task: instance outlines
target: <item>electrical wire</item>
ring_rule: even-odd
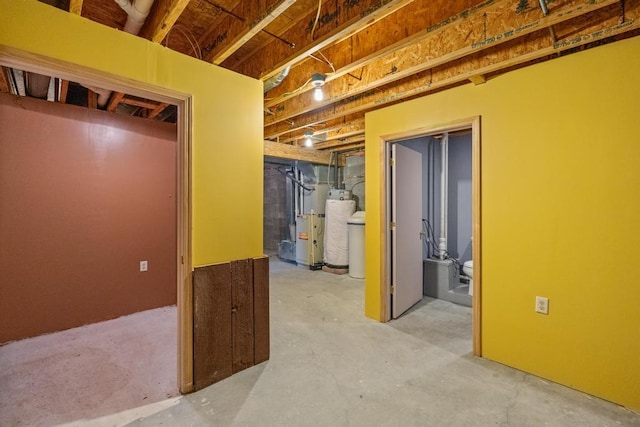
[[[314,33],[318,23],[320,15],[322,4],[322,0],[319,0],[318,3],[318,7],[316,17],[313,25],[311,31],[311,40],[313,40]]]
[[[336,70],[334,66],[321,51],[318,51],[318,53],[325,61],[330,67],[335,74]]]
[[[202,59],[202,51],[197,39],[190,30],[186,28],[187,33],[179,26],[173,26],[169,31],[165,39],[165,47],[168,47],[171,33],[174,29],[175,30],[179,31],[186,39],[190,45],[197,59]],[[188,31],[191,34],[187,34]]]
[[[308,79],[304,84],[297,88],[289,92],[287,92],[279,96],[280,97],[284,97],[288,96],[293,95],[300,91],[311,82],[311,79]],[[273,98],[266,98],[263,100],[268,101],[275,99],[275,97],[271,97]]]
[[[288,172],[280,170],[279,168],[275,169],[275,170],[282,174],[296,184],[305,190],[310,192],[315,191],[315,188],[311,188],[307,187],[301,182],[294,177],[289,174]]]

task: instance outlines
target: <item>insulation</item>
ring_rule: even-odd
[[[356,209],[356,204],[354,200],[326,200],[326,206],[324,256],[324,261],[329,267],[336,268],[346,268],[348,265],[348,229],[347,222]]]

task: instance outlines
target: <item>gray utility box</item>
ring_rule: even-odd
[[[428,259],[423,261],[423,294],[430,297],[440,299],[467,306],[471,306],[471,296],[468,295],[468,284],[465,288],[460,282],[459,272],[455,263],[451,260]]]

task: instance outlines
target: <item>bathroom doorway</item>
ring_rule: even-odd
[[[472,307],[473,339],[473,353],[480,356],[480,294],[481,290],[480,261],[480,147],[479,117],[432,129],[422,129],[385,138],[386,213],[390,226],[386,234],[387,310],[387,319],[397,319],[426,296]]]

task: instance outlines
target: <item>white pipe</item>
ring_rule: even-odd
[[[447,242],[448,226],[447,222],[448,202],[448,133],[444,133],[441,142],[441,222],[440,220],[441,228],[441,235],[439,242],[440,259],[445,259],[447,252]]]
[[[127,13],[128,17],[124,27],[123,31],[136,35],[138,34],[141,28],[150,12],[150,10],[154,0],[115,0],[118,5]]]
[[[150,10],[154,0],[114,0],[128,15],[127,20],[124,26],[123,31],[136,35],[138,34],[150,12]],[[112,93],[112,91],[100,88],[83,85],[88,89],[98,94],[98,105],[104,108],[107,104]]]
[[[85,85],[86,88],[98,94],[98,98],[97,102],[100,107],[105,107],[109,99],[112,92],[112,91],[107,90],[102,88],[95,87],[93,86]]]

